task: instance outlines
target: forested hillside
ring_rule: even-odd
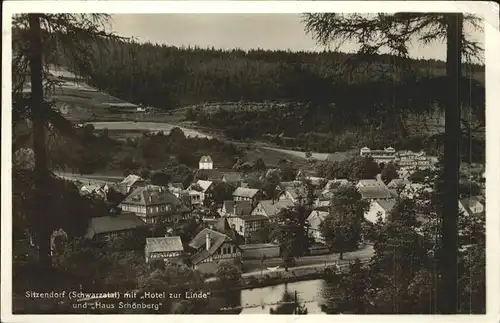
[[[271,140],[281,145],[323,152],[341,151],[362,145],[377,146],[390,144],[399,148],[420,149],[439,149],[439,144],[428,137],[443,131],[443,111],[440,107],[448,90],[443,80],[445,65],[442,61],[400,59],[387,55],[363,57],[342,53],[325,51],[320,53],[255,50],[246,52],[239,50],[225,51],[212,49],[182,48],[127,42],[112,41],[99,46],[98,55],[84,65],[86,81],[97,89],[133,103],[147,105],[163,111],[187,107],[186,118],[208,127],[223,130],[227,136],[237,139],[250,139]],[[467,63],[464,67],[463,90],[463,109],[474,119],[484,120],[484,66]],[[82,66],[74,68],[82,70]]]
[[[169,109],[207,102],[246,101],[260,102],[268,100],[275,101],[280,100],[322,103],[329,102],[342,95],[346,84],[352,85],[372,82],[413,81],[423,77],[434,76],[443,76],[445,69],[444,62],[433,60],[398,60],[388,55],[363,58],[364,61],[371,60],[378,62],[367,68],[365,62],[355,69],[347,69],[344,63],[348,60],[352,60],[356,56],[334,52],[325,52],[319,53],[255,50],[247,52],[239,50],[225,51],[212,49],[182,48],[145,44],[111,41],[105,46],[100,44],[101,52],[85,67],[90,85],[132,103],[150,105],[160,109]],[[484,78],[484,66],[471,65],[464,69],[481,82]],[[394,63],[405,67],[395,68]]]

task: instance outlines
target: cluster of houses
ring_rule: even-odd
[[[409,151],[397,151],[392,147],[387,147],[383,149],[371,149],[367,147],[360,148],[360,156],[365,157],[372,157],[377,164],[393,163],[398,166],[399,170],[403,173],[402,175],[406,174],[417,169],[425,169],[430,167],[436,162],[436,158],[426,155],[424,151],[417,152]]]
[[[279,246],[271,243],[250,243],[252,236],[268,225],[283,210],[311,199],[310,194],[303,180],[304,176],[314,188],[313,209],[307,219],[310,229],[309,233],[319,246],[325,243],[320,231],[320,224],[329,213],[329,206],[337,188],[343,185],[355,185],[364,200],[368,201],[370,206],[365,215],[365,220],[375,223],[380,216],[384,220],[395,205],[397,197],[403,195],[411,199],[422,192],[422,185],[403,178],[394,179],[386,185],[381,179],[366,179],[353,183],[345,179],[326,180],[322,178],[305,176],[301,173],[296,181],[278,183],[276,198],[268,199],[261,190],[247,187],[235,173],[226,173],[217,180],[197,180],[186,188],[180,183],[171,183],[167,186],[155,186],[136,175],[129,175],[116,186],[126,196],[119,205],[120,212],[101,217],[92,218],[87,234],[87,238],[102,241],[133,235],[135,230],[154,227],[160,223],[168,228],[164,235],[147,237],[145,245],[145,261],[149,262],[153,259],[162,259],[172,261],[181,261],[187,257],[196,268],[212,267],[220,260],[243,258],[278,257],[280,252]],[[204,202],[212,197],[217,182],[236,183],[231,200],[227,200],[217,207],[218,217],[203,217]],[[183,243],[180,237],[170,235],[177,223],[194,217],[198,218],[207,225],[191,241]],[[471,214],[484,212],[484,205],[478,197],[460,201],[460,208],[463,212]],[[210,169],[211,159],[203,157],[200,161],[205,169]],[[99,186],[95,191],[104,192],[106,186]]]

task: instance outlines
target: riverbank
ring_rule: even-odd
[[[241,284],[231,289],[232,290],[250,290],[256,288],[260,288],[296,282],[320,279],[324,279],[329,272],[336,272],[347,273],[350,264],[353,260],[338,264],[335,262],[331,263],[294,267],[290,267],[287,272],[282,268],[274,271],[266,270],[259,272],[244,273],[241,278]],[[212,285],[217,289],[218,281],[214,276],[205,280],[205,284]],[[361,259],[361,263],[367,263],[369,258]]]

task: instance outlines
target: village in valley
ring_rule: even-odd
[[[484,63],[464,62],[464,97],[453,107],[445,94],[450,87],[443,75],[451,65],[434,58],[419,59],[378,53],[361,55],[328,50],[290,49],[285,44],[277,49],[220,49],[210,46],[204,49],[181,38],[179,46],[137,41],[98,30],[98,26],[81,29],[96,18],[107,20],[109,15],[18,14],[13,21],[12,142],[12,297],[13,314],[387,314],[486,313],[485,162]],[[303,42],[315,44],[336,18],[350,27],[387,25],[386,15],[373,17],[327,14],[247,15],[259,25],[262,18],[275,27],[283,17],[305,32]],[[436,20],[436,31],[426,36],[432,40],[443,33],[444,20],[453,22],[453,14],[387,14],[402,25]],[[205,14],[188,19],[169,14],[152,14],[147,17],[162,24],[180,18],[187,27],[199,18],[207,29],[228,18]],[[82,42],[67,41],[75,58],[49,47],[62,37],[82,34]],[[455,129],[445,122],[445,114],[460,106],[468,120],[458,120]],[[111,15],[125,26],[142,15]],[[48,53],[33,54],[39,42],[47,42]],[[442,301],[449,287],[454,300]],[[42,34],[43,25],[60,27]],[[405,35],[399,50],[410,43]],[[474,25],[479,17],[464,17]],[[446,261],[456,264],[449,273]],[[365,24],[348,25],[364,18]],[[350,73],[343,68],[353,63]],[[296,39],[295,33],[282,38]],[[30,69],[23,63],[33,60]],[[265,29],[259,37],[268,37]]]
[[[201,156],[195,177],[199,178],[185,187],[181,182],[169,182],[162,185],[151,185],[151,178],[155,178],[154,171],[148,179],[132,173],[120,181],[96,182],[92,180],[75,179],[81,194],[106,201],[110,191],[119,192],[124,199],[109,205],[109,214],[92,217],[85,238],[92,241],[105,242],[128,239],[144,239],[138,242],[144,245],[143,255],[145,264],[156,260],[187,265],[201,272],[209,280],[217,274],[218,269],[228,263],[238,267],[246,277],[262,277],[263,272],[293,271],[304,267],[325,269],[331,267],[337,270],[356,259],[367,261],[373,254],[372,242],[369,236],[370,228],[389,216],[398,199],[403,198],[414,200],[421,199],[433,190],[429,177],[438,162],[437,157],[427,156],[424,152],[398,151],[391,147],[379,150],[363,147],[356,158],[379,170],[373,178],[362,178],[355,180],[344,178],[325,178],[311,172],[294,169],[295,180],[283,181],[280,167],[265,170],[241,172],[233,170],[218,169],[217,164],[210,156]],[[321,223],[332,214],[330,210],[338,192],[350,187],[359,193],[359,202],[366,202],[361,222],[362,228],[357,242],[344,249],[349,255],[344,259],[338,258],[343,244],[324,237]],[[298,256],[296,262],[289,263],[281,250],[282,241],[273,238],[272,231],[287,221],[286,214],[290,212],[303,212],[303,229],[307,236],[307,250]],[[475,170],[474,184],[480,187],[477,196],[463,197],[459,203],[459,210],[468,216],[484,213],[484,171],[480,167]],[[177,234],[192,223],[196,223],[195,230],[183,235]],[[417,221],[431,221],[428,215],[416,212]]]

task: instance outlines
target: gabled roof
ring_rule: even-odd
[[[213,183],[212,181],[200,180],[199,180],[195,183],[198,184],[203,190],[203,192],[207,191]]]
[[[163,252],[180,251],[184,251],[184,250],[180,236],[175,236],[171,237],[154,237],[146,238],[146,248],[148,252]]]
[[[145,181],[141,177],[133,174],[130,174],[119,183],[122,184],[126,184],[127,186],[131,186],[137,182],[140,181]]]
[[[251,201],[223,201],[224,208],[228,213],[236,215],[248,215],[251,213],[252,209],[252,205]]]
[[[473,207],[477,205],[482,205],[482,204],[479,198],[474,196],[472,197],[471,197],[460,199],[460,202],[465,209],[468,213],[474,213],[471,211],[471,207]]]
[[[236,172],[227,172],[229,173],[225,173],[222,178],[225,182],[231,183],[232,182],[239,182],[243,180],[243,176],[240,173]]]
[[[215,230],[221,233],[232,235],[232,230],[230,225],[225,217],[221,217],[213,226],[213,230]]]
[[[358,189],[361,195],[362,195],[362,199],[383,199],[392,198],[392,196],[388,189],[381,187],[359,187]]]
[[[213,255],[224,242],[232,242],[231,238],[225,234],[206,228],[197,234],[189,244],[190,247],[198,250],[203,247],[204,249],[193,256],[191,260],[194,264],[198,263],[211,255]],[[209,250],[206,250],[206,237],[208,233],[210,242],[210,246]]]
[[[268,200],[261,200],[259,204],[262,208],[264,212],[268,217],[272,217],[277,215],[282,209],[285,209],[294,206],[294,202],[290,200],[284,200],[276,201]]]
[[[316,230],[320,228],[319,227],[320,224],[325,218],[329,213],[327,211],[313,210],[308,217],[307,220],[308,221],[311,228]]]
[[[251,198],[253,198],[259,191],[258,189],[246,188],[242,187],[238,187],[233,193],[232,195],[235,196]]]
[[[391,180],[392,181],[387,184],[387,187],[392,188],[396,188],[399,186],[405,186],[411,183],[408,179],[404,179],[399,178]]]
[[[104,187],[104,185],[94,184],[89,184],[81,186],[80,190],[81,192],[85,191],[90,192],[94,192],[98,193],[100,192],[104,193],[103,189]]]
[[[387,212],[391,212],[394,207],[396,203],[396,200],[394,199],[390,199],[388,200],[378,200],[374,203],[377,203],[383,209]]]
[[[284,192],[288,192],[293,199],[305,199],[307,196],[307,191],[305,187],[301,186],[296,186],[298,187],[287,187]]]
[[[384,187],[385,189],[386,185],[383,182],[375,179],[363,179],[359,181],[356,186],[359,187]]]
[[[85,236],[86,238],[91,239],[97,234],[108,233],[135,229],[146,226],[147,224],[138,217],[133,214],[127,213],[123,213],[115,216],[107,216],[91,218],[90,223]]]
[[[175,207],[180,208],[184,206],[179,199],[175,195],[169,191],[160,187],[150,187],[141,187],[136,189],[120,203],[125,204],[131,204],[147,206],[160,205],[171,205]]]
[[[199,162],[200,163],[213,163],[213,162],[210,156],[202,156]]]

